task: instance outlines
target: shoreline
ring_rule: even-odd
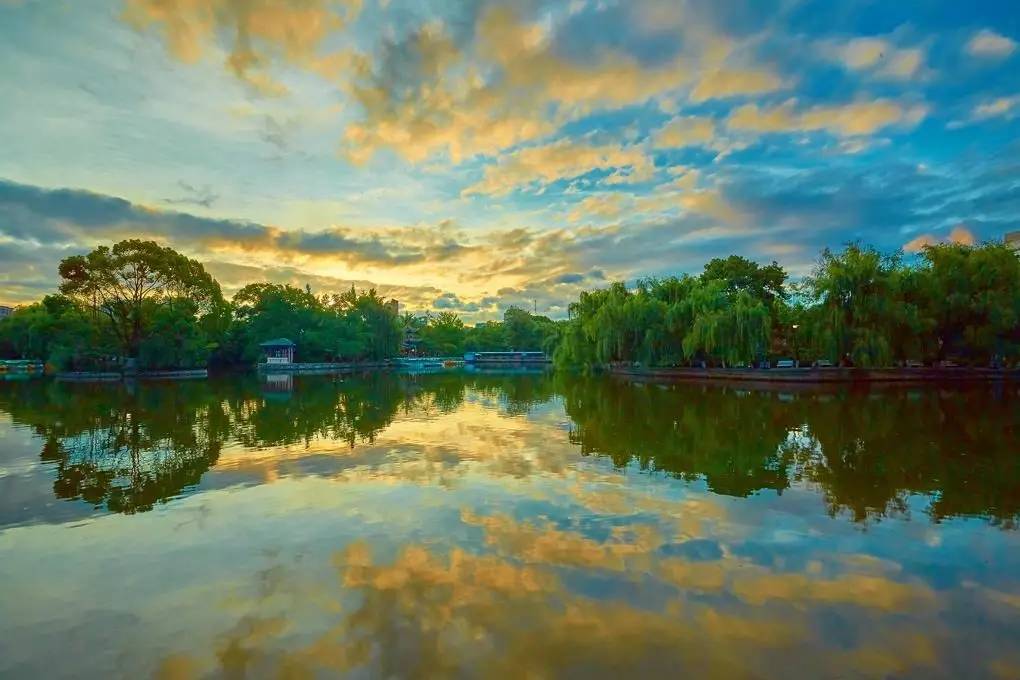
[[[797,384],[910,384],[952,382],[979,382],[1020,381],[1020,369],[958,368],[808,368],[758,369],[736,368],[648,368],[610,367],[607,372],[612,375],[667,381],[694,380],[698,381]]]
[[[208,377],[208,369],[184,369],[182,370],[154,371],[131,373],[113,372],[67,372],[57,373],[53,376],[57,381],[72,382],[112,382],[126,380],[182,379],[202,379]]]
[[[256,372],[261,373],[304,374],[321,374],[353,372],[364,369],[386,369],[398,367],[389,361],[378,361],[376,362],[348,362],[326,363],[306,363],[272,364],[261,363],[256,365]]]

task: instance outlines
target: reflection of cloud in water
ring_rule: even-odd
[[[433,412],[425,419],[417,412],[396,419],[371,442],[348,447],[328,438],[316,438],[300,445],[274,447],[260,451],[237,447],[223,450],[215,474],[241,474],[256,480],[269,481],[293,474],[314,474],[342,481],[406,482],[451,484],[470,472],[523,479],[537,475],[569,473],[568,463],[580,457],[555,421],[538,422],[507,416],[476,403],[466,403],[454,413]]]
[[[332,558],[343,589],[358,596],[355,604],[341,608],[324,601],[323,606],[336,611],[332,624],[310,643],[295,649],[287,647],[287,617],[244,618],[217,643],[217,662],[224,673],[284,674],[289,676],[360,671],[372,677],[454,677],[646,676],[685,674],[736,677],[773,676],[773,669],[792,668],[791,653],[802,676],[816,676],[834,668],[852,668],[864,676],[923,672],[939,667],[938,639],[944,634],[930,607],[935,597],[924,589],[875,576],[826,578],[804,574],[770,574],[728,561],[692,563],[672,558],[657,560],[654,555],[660,541],[653,531],[620,532],[601,543],[568,531],[544,529],[504,517],[488,518],[465,514],[465,520],[493,532],[498,554],[477,554],[453,547],[446,556],[420,545],[405,546],[390,560],[376,558],[367,542],[354,542]],[[622,561],[644,556],[645,579],[661,580],[674,590],[652,607],[580,594],[571,585],[578,571],[619,570]],[[870,622],[851,640],[829,641],[817,624],[820,613],[866,619]],[[900,631],[898,619],[881,617],[889,613],[928,620],[929,634]],[[165,671],[195,663],[175,654],[164,662]],[[784,600],[780,609],[766,606],[774,596]],[[872,598],[868,593],[893,593]]]

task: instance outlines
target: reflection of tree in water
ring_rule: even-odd
[[[806,478],[821,484],[832,512],[847,510],[857,521],[905,510],[908,494],[926,494],[932,499],[927,511],[935,521],[954,516],[984,516],[1012,528],[1020,516],[1020,459],[1016,454],[1020,440],[1020,410],[1016,395],[981,387],[963,391],[917,390],[891,390],[878,395],[836,395],[825,401],[809,400],[802,406],[809,446],[791,447]]]
[[[505,388],[507,381],[487,376],[465,380],[462,375],[446,374],[411,377],[390,373],[377,373],[361,376],[334,376],[296,377],[281,387],[264,385],[257,376],[232,376],[221,380],[124,384],[74,384],[51,382],[5,383],[0,391],[0,410],[10,413],[15,422],[29,425],[43,441],[41,458],[55,467],[54,493],[58,498],[83,500],[112,511],[128,513],[144,511],[198,483],[216,461],[225,442],[235,441],[249,448],[280,446],[322,439],[344,442],[351,447],[373,440],[402,411],[437,409],[448,414],[461,406],[467,388],[503,395],[509,411],[524,411],[550,393],[533,387],[535,376],[521,381],[519,390]]]
[[[788,486],[787,463],[782,447],[788,432],[798,424],[797,413],[775,407],[777,396],[763,392],[737,393],[729,389],[634,384],[621,381],[565,379],[560,381],[567,412],[575,424],[570,436],[584,454],[608,455],[618,467],[635,461],[644,469],[664,472],[683,479],[705,478],[710,490],[727,495],[746,496],[760,489],[782,490]]]
[[[933,389],[793,395],[766,391],[740,391],[722,387],[644,385],[617,381],[565,378],[558,380],[568,414],[575,424],[570,436],[584,454],[607,455],[619,466],[635,461],[642,467],[688,479],[704,478],[710,489],[721,494],[744,496],[762,489],[781,491],[799,479],[820,485],[832,514],[847,511],[857,522],[906,511],[909,494],[923,494],[932,498],[928,512],[935,521],[952,516],[984,516],[1011,528],[1020,516],[1020,459],[1015,455],[1020,441],[1020,411],[1016,395],[1000,387],[945,391]]]
[[[233,438],[248,447],[276,446],[310,441],[317,438],[334,439],[353,447],[360,441],[371,442],[379,432],[391,423],[403,399],[403,394],[396,376],[388,372],[355,377],[325,376],[294,377],[292,390],[285,395],[264,393],[258,380],[242,381],[234,378],[214,383],[214,388],[223,393],[233,416]]]
[[[155,389],[120,385],[72,385],[54,383],[0,395],[0,408],[10,413],[15,422],[29,424],[44,441],[41,458],[55,466],[54,494],[61,499],[80,499],[116,512],[132,513],[145,510],[195,484],[216,460],[229,430],[229,417],[203,384],[188,383],[162,385]]]
[[[436,372],[401,376],[403,390],[406,396],[404,407],[406,411],[421,410],[428,412],[434,409],[441,413],[453,413],[464,403],[468,389],[500,405],[502,412],[508,415],[524,415],[540,404],[547,403],[555,396],[554,385],[551,375],[545,372],[525,373],[470,373]]]
[[[491,401],[506,415],[524,414],[560,394],[573,425],[569,436],[585,455],[605,455],[621,466],[635,461],[640,467],[688,480],[701,479],[716,493],[743,497],[766,488],[781,492],[792,483],[818,484],[832,514],[846,512],[858,522],[906,511],[911,493],[931,498],[927,511],[934,520],[957,516],[982,516],[1012,528],[1020,516],[1020,411],[1015,388],[929,389],[792,395],[686,384],[667,386],[563,375],[456,374],[447,372],[412,376],[389,373],[342,377],[297,377],[284,393],[265,388],[255,375],[199,382],[86,385],[27,382],[0,385],[0,409],[33,428],[44,442],[41,454],[57,471],[53,489],[58,498],[78,499],[119,512],[143,511],[199,482],[229,440],[251,448],[287,445],[319,439],[342,441],[351,447],[371,441],[401,413],[455,413],[469,395]]]

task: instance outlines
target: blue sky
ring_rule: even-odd
[[[709,258],[732,253],[784,264],[796,277],[809,271],[821,248],[860,239],[890,253],[932,242],[993,240],[1020,226],[1020,8],[1014,2],[722,0],[703,2],[632,0],[414,2],[394,0],[1,0],[0,13],[0,303],[28,302],[55,288],[58,259],[124,237],[145,237],[164,242],[204,262],[229,292],[254,279],[309,284],[318,292],[371,284],[413,309],[454,309],[474,320],[497,317],[509,304],[523,304],[558,318],[578,292],[617,279],[698,271]]]

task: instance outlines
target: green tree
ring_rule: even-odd
[[[420,338],[424,352],[434,356],[455,356],[463,354],[467,333],[463,322],[456,313],[445,311],[429,318],[427,324],[420,329]]]
[[[925,312],[932,321],[937,357],[942,360],[948,356],[983,363],[995,356],[1017,358],[1019,349],[1017,330],[1020,325],[1020,260],[1012,249],[1002,244],[987,244],[975,247],[955,244],[944,244],[925,248],[922,255],[924,265],[919,285],[926,287]]]
[[[816,346],[824,348],[824,354],[833,360],[850,357],[856,365],[867,366],[887,365],[893,357],[892,334],[901,318],[893,273],[899,265],[898,259],[884,257],[872,248],[865,248],[857,244],[850,244],[841,252],[823,251],[820,261],[807,281],[808,287],[819,310],[813,315],[811,332]]]
[[[778,302],[786,299],[787,295],[785,284],[788,276],[785,270],[776,262],[763,266],[738,255],[732,255],[726,258],[714,258],[705,265],[704,272],[701,277],[704,282],[713,281],[722,281],[730,293],[747,292],[752,298],[762,301],[772,310]]]
[[[504,326],[501,322],[490,321],[466,329],[465,340],[465,351],[504,351],[509,349]]]
[[[765,354],[770,343],[771,317],[766,303],[745,290],[740,290],[733,294],[721,280],[710,280],[694,289],[687,301],[690,307],[690,316],[694,321],[683,341],[684,354],[688,358],[705,355],[719,359],[726,365],[752,361]]]
[[[262,354],[260,343],[273,338],[286,337],[297,343],[297,359],[303,361],[322,361],[327,359],[332,349],[329,333],[321,327],[326,315],[321,301],[306,290],[289,285],[262,282],[247,285],[234,294],[233,303],[236,322],[233,330],[234,338],[239,350],[239,359],[246,363],[254,363]]]
[[[147,315],[147,325],[139,349],[139,367],[154,370],[180,368],[192,368],[205,366],[210,352],[213,348],[208,338],[201,327],[195,323],[195,304],[186,300],[179,300],[174,306],[160,305]]]
[[[62,280],[59,291],[75,300],[95,316],[105,316],[120,342],[124,356],[137,357],[148,320],[146,314],[155,312],[162,305],[172,306],[186,300],[193,304],[196,313],[206,312],[223,300],[219,286],[200,264],[167,247],[162,247],[152,241],[131,240],[120,241],[112,247],[100,246],[84,256],[72,256],[61,261],[58,271]]]
[[[0,355],[10,358],[41,359],[58,369],[82,369],[96,367],[102,363],[102,357],[115,352],[113,340],[72,300],[62,295],[48,295],[41,302],[19,308],[9,317],[0,324]]]

